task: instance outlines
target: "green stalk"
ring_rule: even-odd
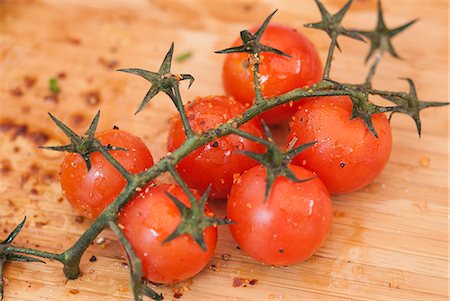
[[[63,254],[57,254],[49,252],[34,249],[18,247],[10,245],[6,247],[6,252],[13,253],[18,253],[30,255],[42,258],[50,259],[58,261],[62,263],[64,263],[64,259],[62,255]]]
[[[331,63],[333,59],[334,52],[337,44],[337,35],[333,34],[329,48],[329,49],[325,66],[324,68],[323,79],[326,80],[330,78],[329,74],[330,74],[331,67]]]
[[[372,80],[376,72],[377,67],[382,58],[385,51],[384,48],[381,48],[377,53],[375,57],[375,59],[369,70],[367,77],[366,76],[365,86],[369,88],[372,86]]]
[[[175,96],[171,92],[169,95],[172,99],[176,106],[179,111],[182,121],[185,132],[185,133],[188,138],[194,136],[194,134],[187,117],[182,100],[181,95],[179,88],[179,83],[175,82],[172,86],[175,92]]]
[[[260,59],[261,54],[251,54],[250,57],[252,58],[253,62],[253,79],[255,95],[255,103],[259,103],[264,102],[264,98],[262,94],[261,84],[260,79],[259,67],[261,58]]]

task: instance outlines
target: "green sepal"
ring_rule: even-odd
[[[205,214],[206,205],[211,189],[211,185],[209,185],[200,199],[200,200],[195,199],[195,197],[192,193],[186,193],[193,207],[189,208],[173,195],[166,191],[166,195],[172,200],[180,212],[182,219],[177,227],[162,243],[167,243],[185,234],[191,236],[204,252],[208,249],[204,240],[204,230],[211,226],[230,224],[232,222],[225,218],[218,218],[210,217]],[[181,185],[183,189],[187,186]]]
[[[390,115],[389,121],[394,113],[403,113],[409,115],[414,121],[416,125],[417,131],[420,138],[421,134],[421,128],[420,111],[427,108],[432,107],[436,107],[445,106],[449,104],[449,102],[432,102],[420,101],[418,97],[415,85],[412,79],[408,78],[400,78],[407,81],[409,85],[409,93],[398,94],[392,95],[387,94],[383,95],[379,94],[381,96],[386,99],[391,101],[397,105]]]
[[[266,170],[266,180],[264,198],[264,204],[270,195],[274,182],[278,176],[283,176],[294,182],[300,183],[313,179],[314,177],[303,179],[298,179],[292,171],[290,170],[288,165],[296,155],[315,144],[317,142],[310,142],[299,146],[286,152],[282,153],[274,141],[272,134],[269,128],[263,120],[261,120],[264,132],[267,139],[262,142],[260,138],[238,129],[232,129],[233,133],[247,139],[253,140],[266,146],[267,149],[265,153],[257,153],[245,150],[236,151],[237,153],[245,155],[260,163]]]
[[[142,294],[146,296],[151,298],[156,301],[160,301],[164,299],[162,293],[157,293],[152,289],[149,287],[147,281],[144,279],[142,279]]]
[[[217,51],[214,52],[219,54],[236,53],[242,53],[244,52],[255,55],[258,55],[263,52],[271,52],[281,56],[290,57],[291,56],[277,49],[267,45],[261,44],[260,40],[269,23],[273,16],[277,11],[277,9],[267,17],[263,23],[253,35],[247,30],[240,31],[240,36],[243,44],[235,47],[232,47]]]
[[[331,15],[320,0],[315,0],[320,12],[322,19],[320,22],[313,23],[309,23],[304,25],[305,27],[312,28],[324,31],[328,34],[331,39],[337,39],[338,35],[343,35],[348,37],[354,39],[365,42],[364,40],[357,32],[345,29],[341,24],[344,17],[351,5],[353,0],[349,0],[335,15]],[[340,51],[341,49],[337,41],[336,40],[336,46]]]
[[[63,152],[77,153],[82,157],[86,165],[88,172],[92,167],[90,156],[93,152],[99,151],[99,148],[95,146],[94,142],[96,141],[95,137],[95,133],[99,122],[100,115],[100,111],[98,111],[84,135],[79,136],[66,125],[50,113],[48,113],[51,118],[55,123],[66,135],[70,139],[71,143],[66,145],[60,146],[41,146],[38,148],[44,149]],[[121,150],[126,151],[126,149],[124,148],[112,146],[108,144],[109,145],[103,146],[106,150]]]
[[[350,118],[352,120],[358,118],[362,121],[367,129],[378,139],[378,134],[373,124],[372,115],[379,113],[383,113],[390,112],[397,110],[397,107],[389,107],[379,106],[369,101],[369,95],[372,91],[369,84],[344,84],[331,80],[326,80],[331,83],[338,89],[342,91],[349,91],[349,96],[352,102],[352,112]]]
[[[21,223],[11,232],[5,240],[0,243],[0,245],[4,245],[9,244],[15,239],[22,229],[26,221],[26,216],[25,216]]]
[[[137,68],[131,68],[119,69],[116,71],[138,75],[151,83],[151,87],[150,88],[144,97],[135,113],[136,114],[140,112],[159,92],[163,92],[170,97],[177,108],[180,112],[179,103],[174,100],[175,93],[173,89],[174,84],[178,85],[180,81],[189,80],[189,89],[194,81],[194,77],[189,74],[171,74],[171,67],[174,50],[174,45],[173,41],[163,60],[158,72],[154,72]]]
[[[314,145],[318,141],[311,141],[313,142],[306,143],[299,146],[295,148],[288,150],[285,154],[286,159],[290,161],[299,154],[304,151],[308,148]]]
[[[364,124],[369,131],[378,139],[378,133],[377,133],[372,121],[372,114],[379,113],[378,106],[369,102],[368,99],[368,94],[363,94],[363,97],[357,97],[353,95],[349,95],[352,101],[352,111],[350,119],[352,120],[356,118],[361,119]]]
[[[402,32],[413,24],[419,20],[417,19],[413,20],[405,24],[395,28],[391,29],[387,28],[384,19],[381,1],[379,0],[378,3],[378,18],[376,28],[372,31],[354,30],[359,34],[365,37],[369,40],[370,44],[370,48],[365,60],[367,62],[377,50],[383,51],[388,51],[394,58],[400,59],[400,57],[395,50],[392,44],[392,39],[398,34]]]

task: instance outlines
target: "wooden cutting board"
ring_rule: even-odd
[[[81,134],[98,109],[102,111],[100,130],[116,125],[141,137],[157,159],[164,155],[168,121],[174,111],[168,99],[160,94],[140,115],[132,116],[148,87],[148,82],[130,75],[114,72],[118,67],[137,67],[156,70],[172,41],[176,44],[175,56],[190,50],[193,56],[184,62],[174,62],[174,72],[191,73],[197,79],[189,91],[184,84],[181,90],[186,101],[198,95],[222,94],[221,77],[222,57],[212,51],[227,47],[242,29],[258,24],[276,8],[280,9],[273,21],[290,25],[302,31],[314,42],[322,57],[326,56],[328,39],[325,34],[303,28],[302,24],[319,20],[318,11],[313,1],[139,1],[10,1],[0,0],[0,237],[5,237],[26,214],[28,223],[17,240],[18,245],[59,252],[70,246],[91,222],[81,219],[62,197],[58,181],[58,170],[62,155],[40,150],[37,145],[66,143],[62,135],[45,113],[50,111]],[[392,120],[394,144],[390,162],[377,180],[360,192],[334,197],[334,223],[327,241],[317,254],[304,263],[289,267],[273,268],[256,263],[237,249],[227,228],[221,228],[217,252],[211,263],[215,268],[206,269],[196,277],[175,287],[158,287],[169,301],[175,299],[174,292],[182,292],[181,300],[244,300],[248,301],[281,300],[448,300],[448,108],[426,110],[422,115],[423,127],[422,139],[418,139],[412,119],[397,115]],[[416,82],[419,95],[424,100],[448,101],[447,0],[405,1],[384,1],[387,26],[397,26],[417,17],[421,20],[394,41],[395,47],[405,60],[395,60],[389,57],[381,63],[375,85],[385,89],[407,89],[407,84],[398,77],[412,77]],[[35,264],[8,264],[6,268],[6,300],[130,300],[127,270],[113,234],[106,230],[102,235],[107,242],[91,246],[82,263],[83,275],[79,280],[66,282],[59,263]],[[337,53],[333,65],[332,77],[359,83],[368,68],[362,64],[369,46],[343,38],[341,44],[344,53]],[[356,0],[344,23],[351,28],[373,29],[376,19],[376,0]],[[62,91],[57,99],[49,97],[48,79],[58,77]],[[238,288],[231,286],[235,277],[258,280],[256,284]],[[345,1],[323,1],[332,12],[338,10]],[[224,204],[212,203],[218,214],[224,214]],[[97,262],[88,262],[92,255],[96,255]]]

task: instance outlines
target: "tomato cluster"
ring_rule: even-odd
[[[374,137],[359,118],[351,120],[352,106],[351,100],[345,96],[303,99],[276,107],[242,125],[240,130],[260,139],[265,138],[261,119],[270,124],[289,122],[288,149],[313,141],[314,145],[294,158],[287,167],[297,179],[313,178],[299,183],[279,174],[275,178],[266,199],[267,168],[243,153],[264,154],[268,147],[236,133],[217,139],[195,150],[177,164],[176,169],[187,185],[195,192],[204,193],[211,184],[210,199],[227,200],[227,215],[234,223],[229,227],[234,238],[244,252],[256,260],[268,265],[288,265],[304,261],[318,250],[328,234],[332,218],[332,206],[330,194],[347,193],[360,189],[371,182],[381,172],[389,157],[392,142],[390,125],[384,114],[373,115],[373,123],[379,138]],[[142,263],[143,274],[148,280],[163,283],[173,283],[191,277],[203,269],[213,255],[217,240],[217,228],[213,225],[204,229],[203,238],[207,247],[205,252],[187,233],[164,243],[183,218],[179,209],[169,194],[188,207],[192,205],[181,186],[170,184],[151,184],[141,190],[120,213],[119,222],[125,234]],[[274,47],[289,55],[288,57],[266,52],[261,55],[260,78],[262,94],[267,98],[276,96],[294,89],[312,85],[321,79],[321,63],[317,52],[311,42],[296,30],[280,25],[268,25],[260,43]],[[255,98],[252,64],[248,54],[227,54],[223,69],[223,84],[227,96],[210,96],[197,98],[185,106],[186,117],[195,135],[201,134],[242,114]],[[126,184],[125,180],[101,154],[91,154],[92,167],[89,171],[78,154],[68,154],[61,166],[61,185],[68,200],[83,214],[89,217],[96,217],[114,200]],[[97,134],[97,139],[104,145],[108,144],[125,149],[114,150],[109,153],[131,173],[141,173],[154,164],[150,152],[139,138],[120,130],[111,130]],[[182,118],[178,116],[172,120],[168,138],[168,151],[173,152],[186,141]],[[213,215],[207,207],[205,214]]]

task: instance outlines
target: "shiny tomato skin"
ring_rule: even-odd
[[[284,177],[279,176],[275,181],[271,193],[264,204],[264,197],[266,178],[266,171],[264,167],[259,165],[243,173],[236,183],[232,186],[227,205],[227,217],[236,223],[230,225],[231,232],[236,242],[245,253],[254,259],[268,265],[280,266],[289,265],[304,261],[315,253],[323,243],[329,231],[332,218],[332,205],[328,191],[321,181],[317,178],[301,183],[295,183]],[[313,173],[301,167],[290,165],[289,167],[299,179],[314,177]]]
[[[191,188],[204,192],[211,182],[212,186],[210,197],[214,199],[226,198],[233,182],[233,177],[258,164],[257,162],[244,155],[236,153],[240,150],[246,150],[260,153],[264,151],[264,147],[260,144],[236,135],[228,135],[199,148],[187,156],[178,163],[177,169],[182,177]],[[226,96],[211,96],[196,99],[185,107],[189,122],[194,132],[201,133],[213,128],[242,113],[246,109],[242,104]],[[186,139],[180,117],[178,116],[172,120],[168,138],[168,151],[172,152],[180,146]],[[239,128],[244,131],[259,137],[263,136],[262,126],[258,119],[252,119]]]
[[[376,114],[372,116],[373,123],[379,137],[379,139],[369,132],[362,121],[358,118],[350,120],[352,109],[352,102],[348,96],[334,96],[332,97],[322,97],[304,101],[290,123],[290,132],[287,140],[291,142],[294,137],[298,139],[295,146],[311,141],[317,141],[317,143],[294,158],[293,163],[306,168],[315,172],[327,187],[330,193],[335,194],[349,193],[362,188],[372,182],[383,170],[389,158],[392,145],[391,127],[387,118],[383,113]]]
[[[103,210],[106,206],[110,204],[126,185],[126,181],[107,160],[100,152],[95,152],[91,154],[92,166],[88,173],[85,162],[80,155],[72,153],[66,155],[61,165],[60,182],[64,195],[75,208],[86,217],[93,218],[97,217]],[[109,145],[124,148],[128,151],[121,150],[109,151],[109,153],[131,173],[139,173],[144,171],[153,165],[153,159],[151,153],[141,139],[125,131],[113,129],[115,130],[108,130],[98,133],[95,137],[104,145]]]
[[[203,251],[197,243],[188,235],[183,235],[163,245],[163,241],[174,231],[181,220],[181,214],[173,202],[165,193],[167,191],[187,206],[191,207],[187,197],[179,185],[169,184],[162,184],[157,186],[143,189],[122,211],[119,216],[119,224],[123,226],[123,231],[142,263],[143,277],[153,282],[159,283],[170,284],[185,280],[197,274],[205,267],[212,257],[217,243],[217,227],[211,226],[204,230],[204,239],[208,250]],[[211,214],[208,208],[207,213]]]
[[[292,58],[285,57],[272,53],[266,52],[262,53],[263,58],[260,70],[263,96],[267,98],[273,97],[287,92],[293,89],[312,85],[321,80],[322,72],[322,68],[319,56],[314,46],[304,35],[292,28],[285,26],[276,24],[272,24],[267,27],[261,39],[261,43],[278,49],[290,55]],[[243,53],[233,53],[226,55],[222,76],[223,83],[226,94],[232,96],[237,100],[245,104],[249,104],[253,103],[255,97],[253,81],[253,72],[248,61],[249,54]],[[284,104],[261,114],[260,116],[267,124],[277,124],[287,120],[295,113],[298,106],[298,101]],[[233,47],[242,44],[242,40],[238,39],[234,42]],[[254,28],[250,31],[253,33],[258,29]]]

